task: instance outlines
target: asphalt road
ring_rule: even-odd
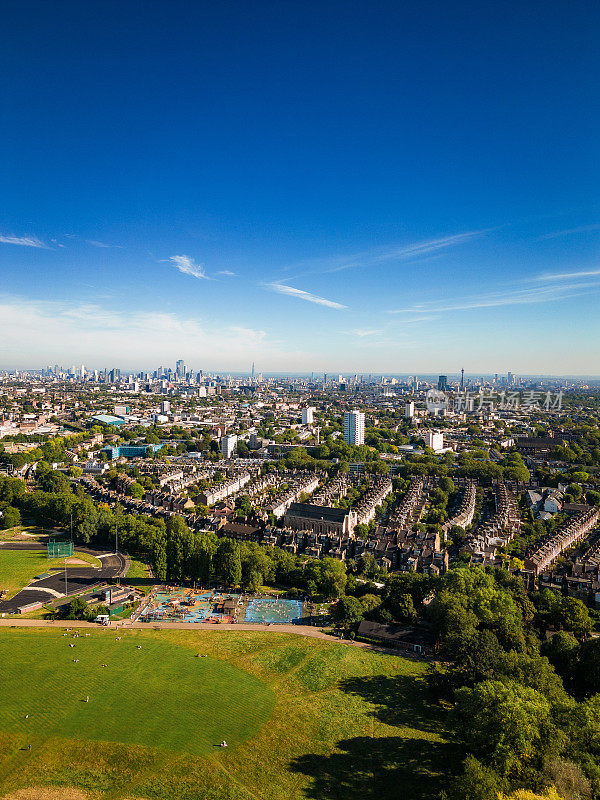
[[[128,566],[126,557],[122,555],[103,551],[96,551],[85,548],[76,548],[81,552],[90,554],[101,560],[102,568],[79,566],[69,566],[67,573],[67,593],[65,589],[65,575],[64,570],[57,571],[48,577],[33,581],[10,599],[0,602],[0,613],[17,613],[20,607],[36,602],[49,602],[59,597],[70,596],[99,585],[112,582],[115,578],[123,576]],[[9,542],[0,544],[0,548],[14,550],[41,550],[39,544],[18,542],[13,543]]]

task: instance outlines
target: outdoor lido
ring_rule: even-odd
[[[135,617],[142,622],[172,622],[221,624],[244,623],[267,624],[298,624],[302,621],[303,605],[299,600],[263,595],[250,596],[232,592],[221,592],[209,590],[166,587],[154,591]]]

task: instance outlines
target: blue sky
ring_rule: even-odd
[[[151,368],[183,357],[195,369],[246,370],[253,360],[262,371],[445,372],[600,373],[600,276],[598,32],[600,13],[597,3],[271,2],[21,2],[4,6],[0,46],[0,189],[0,368],[85,363],[91,367]]]

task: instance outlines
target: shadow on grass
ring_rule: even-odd
[[[308,754],[298,757],[291,765],[291,770],[309,776],[312,780],[304,794],[313,800],[363,800],[371,797],[381,800],[404,798],[412,800],[430,800],[439,796],[460,764],[462,756],[459,746],[451,740],[441,739],[449,733],[444,727],[444,711],[430,700],[426,680],[421,676],[393,676],[380,675],[369,677],[354,677],[341,681],[338,685],[341,690],[360,698],[372,706],[371,717],[387,726],[411,728],[412,738],[400,736],[377,736],[377,725],[374,726],[374,736],[361,736],[337,742],[335,751],[329,755]],[[441,740],[431,741],[438,736]]]
[[[133,587],[148,588],[153,586],[158,582],[154,579],[149,577],[142,577],[138,578],[132,577],[121,577],[121,582],[129,586]]]
[[[448,777],[443,772],[457,759],[452,745],[420,739],[407,739],[400,737],[373,738],[364,736],[341,741],[337,745],[338,751],[328,756],[309,754],[298,757],[291,765],[291,770],[312,777],[311,785],[305,790],[306,797],[316,800],[362,800],[373,797],[379,800],[397,800],[402,797],[412,800],[430,800],[436,797],[447,783]]]
[[[406,726],[431,733],[445,735],[442,721],[443,713],[440,708],[430,701],[426,680],[422,677],[406,676],[390,676],[380,675],[371,677],[351,677],[338,684],[343,691],[359,697],[378,707],[371,713],[375,718],[388,725],[400,727]]]

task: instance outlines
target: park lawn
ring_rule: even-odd
[[[82,789],[88,798],[147,798],[155,800],[297,800],[305,797],[349,800],[434,797],[442,785],[444,771],[457,759],[453,747],[446,740],[439,710],[429,705],[423,679],[424,663],[345,645],[276,632],[140,630],[125,631],[117,642],[115,630],[93,630],[88,638],[67,639],[59,628],[46,629],[0,629],[0,794],[23,788],[44,785]],[[216,746],[224,738],[228,749]]]
[[[9,597],[30,583],[35,576],[58,569],[64,569],[64,558],[47,559],[47,550],[11,550],[0,548],[0,589],[6,589]],[[100,567],[101,563],[98,559],[87,553],[75,551],[72,557],[84,561],[94,567]]]

